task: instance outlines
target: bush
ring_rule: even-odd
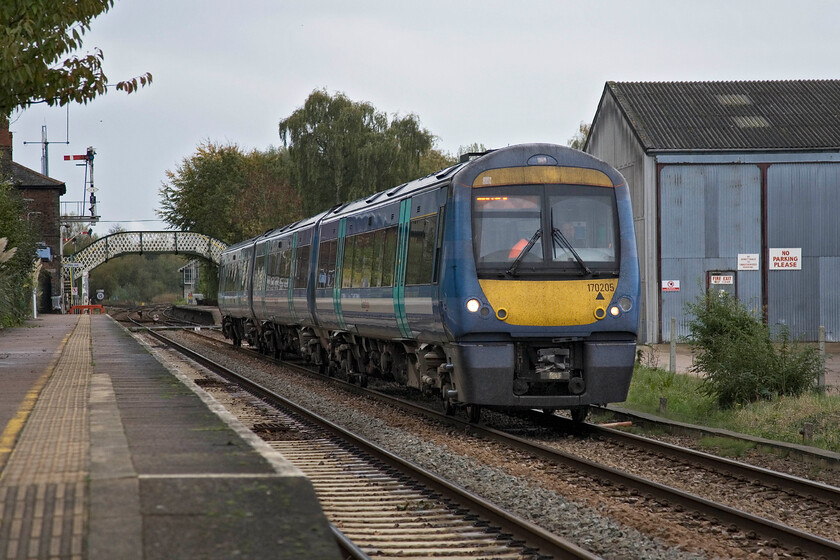
[[[33,263],[35,259],[35,239],[28,222],[21,219],[21,215],[26,213],[24,201],[8,181],[0,180],[0,236],[2,240],[0,250],[0,328],[21,324],[31,312]]]
[[[757,315],[727,293],[702,296],[694,303],[687,306],[694,318],[689,324],[691,332],[690,339],[696,354],[692,371],[705,375],[701,390],[716,399],[719,405],[724,408],[764,399],[770,399],[777,395],[797,396],[814,387],[823,366],[823,360],[816,348],[799,344],[791,339],[788,331],[785,327],[774,342],[768,328]]]

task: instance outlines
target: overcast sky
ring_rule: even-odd
[[[247,150],[279,146],[278,122],[300,107],[314,89],[342,92],[355,101],[367,101],[388,115],[413,113],[438,140],[437,147],[451,153],[476,141],[490,148],[525,142],[567,143],[582,122],[591,122],[606,81],[673,81],[830,79],[840,78],[840,2],[706,0],[702,1],[496,0],[380,0],[116,0],[114,9],[95,20],[85,39],[85,49],[102,48],[105,72],[112,83],[151,71],[154,83],[130,96],[114,90],[87,105],[70,105],[68,133],[66,109],[35,105],[12,116],[15,161],[40,172],[41,145],[41,128],[46,125],[50,142],[71,142],[49,145],[49,175],[67,184],[65,201],[84,200],[84,169],[62,159],[65,154],[83,154],[88,146],[96,147],[95,183],[102,222],[93,229],[102,236],[117,222],[129,230],[163,230],[155,212],[166,170],[173,170],[203,142],[234,143]]]

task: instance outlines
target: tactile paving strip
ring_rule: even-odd
[[[38,558],[82,560],[86,518],[86,493],[90,444],[89,437],[87,400],[92,369],[90,315],[81,315],[50,377],[37,399],[0,476],[0,559]]]

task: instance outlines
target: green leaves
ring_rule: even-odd
[[[72,53],[82,48],[84,33],[89,30],[92,20],[97,16],[108,11],[113,6],[114,0],[29,0],[0,2],[0,115],[4,115],[35,102],[44,102],[50,105],[64,105],[71,102],[85,103],[106,92],[108,80],[102,68],[103,56],[101,49],[80,56]],[[148,73],[116,84],[117,89],[131,93],[152,82],[152,75]]]

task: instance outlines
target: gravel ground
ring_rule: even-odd
[[[544,463],[524,455],[511,458],[512,452],[495,444],[435,425],[384,405],[334,389],[324,384],[264,363],[256,357],[245,360],[241,354],[232,355],[232,349],[221,346],[211,350],[203,344],[202,353],[237,371],[245,370],[260,383],[400,455],[478,494],[488,497],[503,507],[606,558],[694,559],[703,558],[781,558],[776,551],[737,533],[732,533],[692,514],[675,511],[639,496],[633,496],[620,489],[608,489],[573,472],[557,467],[547,468]],[[190,346],[198,344],[194,336],[182,334],[177,337]]]

